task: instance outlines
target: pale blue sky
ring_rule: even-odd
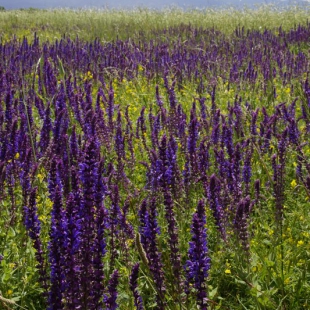
[[[274,2],[287,4],[292,3],[300,3],[304,0],[227,0],[175,0],[171,1],[167,0],[148,0],[150,1],[142,0],[45,0],[0,0],[0,6],[3,6],[7,9],[27,8],[31,7],[36,8],[53,8],[57,7],[80,8],[92,7],[106,8],[104,7],[113,8],[121,8],[125,9],[139,7],[139,6],[160,9],[175,5],[182,8],[202,8],[218,6],[232,6],[239,7],[243,5],[250,6],[261,3],[264,4]]]

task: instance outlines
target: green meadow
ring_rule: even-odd
[[[263,6],[256,9],[183,10],[175,8],[160,11],[144,9],[127,10],[41,10],[33,9],[0,11],[0,309],[54,310],[67,309],[148,309],[293,310],[310,309],[310,124],[310,39],[309,6],[281,9],[274,6]]]

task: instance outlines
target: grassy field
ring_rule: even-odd
[[[280,9],[272,5],[261,7],[257,9],[246,9],[242,10],[230,9],[214,10],[210,9],[202,10],[189,10],[185,11],[177,8],[160,11],[144,9],[138,9],[130,11],[126,10],[97,10],[93,9],[87,10],[38,10],[34,9],[5,11],[0,11],[0,35],[4,41],[11,38],[15,35],[21,39],[24,35],[30,40],[35,32],[43,41],[59,39],[64,35],[74,38],[77,36],[82,39],[90,41],[98,38],[104,42],[114,40],[118,38],[123,40],[138,38],[141,30],[148,39],[154,38],[153,32],[163,29],[178,26],[182,24],[191,25],[194,27],[213,28],[228,34],[232,32],[238,27],[243,27],[246,29],[274,29],[281,26],[284,30],[289,29],[300,23],[304,24],[308,21],[309,13],[309,7],[291,7],[288,9]]]
[[[310,309],[310,225],[309,204],[310,194],[310,57],[308,8],[291,7],[284,11],[270,6],[251,10],[184,11],[176,9],[158,11],[34,10],[0,11],[0,309],[83,309],[172,309],[292,310]]]

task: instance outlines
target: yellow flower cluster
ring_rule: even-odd
[[[227,261],[229,260],[226,260],[226,264],[224,265],[226,265],[225,274],[229,275],[230,273],[231,275],[231,264]]]
[[[89,71],[88,70],[83,79],[84,83],[85,81],[89,81],[93,79],[93,74]]]

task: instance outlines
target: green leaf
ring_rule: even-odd
[[[266,258],[265,262],[268,267],[272,267],[276,264],[275,263],[274,261],[271,261],[267,259]]]
[[[263,244],[270,246],[272,245],[272,242],[270,240],[266,239],[265,239],[261,242],[263,242]]]
[[[271,296],[276,294],[278,292],[278,288],[273,288],[268,290],[269,295],[271,295]]]
[[[213,290],[209,291],[209,295],[208,293],[210,299],[213,299],[216,294],[217,294],[218,288],[219,287],[214,288]]]
[[[6,272],[2,275],[2,279],[1,277],[3,283],[4,283],[11,279],[11,273],[6,270]]]
[[[15,237],[16,236],[15,229],[14,231],[13,227],[9,227],[8,233],[8,237]]]
[[[246,284],[246,282],[237,278],[235,278],[235,283],[244,284]]]
[[[258,302],[263,306],[268,306],[270,303],[268,296],[264,295],[263,295],[258,298]]]
[[[22,298],[20,296],[16,296],[16,297],[11,298],[12,301],[17,302]]]

